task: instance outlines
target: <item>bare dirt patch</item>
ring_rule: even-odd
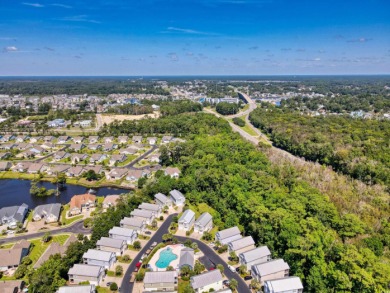
[[[118,121],[133,120],[138,120],[149,117],[152,118],[158,118],[160,115],[160,113],[156,111],[151,114],[137,115],[118,115],[102,114],[101,116],[101,120],[102,124],[106,123],[107,124],[111,123],[116,120]]]

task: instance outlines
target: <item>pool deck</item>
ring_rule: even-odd
[[[155,272],[158,271],[166,271],[166,269],[164,268],[157,268],[156,263],[160,257],[160,253],[168,247],[172,249],[172,253],[178,256],[177,257],[175,260],[174,260],[170,262],[169,266],[171,266],[176,269],[178,268],[179,263],[180,259],[180,255],[181,251],[184,247],[184,245],[182,244],[177,244],[173,245],[168,245],[165,247],[158,250],[153,256],[149,262],[149,266],[151,270]]]

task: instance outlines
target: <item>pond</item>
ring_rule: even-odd
[[[3,180],[0,180],[0,208],[8,206],[19,205],[25,202],[31,210],[38,205],[50,203],[58,203],[65,204],[70,202],[70,200],[74,195],[88,193],[86,192],[90,189],[82,186],[66,184],[66,188],[62,190],[59,196],[42,197],[30,196],[30,190],[31,184],[29,180],[11,179],[7,179]],[[115,194],[127,193],[131,191],[125,189],[108,187],[95,188],[97,196],[103,196]],[[37,186],[43,186],[48,189],[56,189],[56,185],[49,182],[40,182]]]

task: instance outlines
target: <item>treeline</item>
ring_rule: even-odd
[[[0,79],[0,94],[17,95],[15,94],[32,95],[50,95],[59,94],[78,95],[87,93],[91,95],[108,95],[113,93],[124,94],[151,94],[168,96],[169,92],[153,81],[149,80],[130,80],[126,78],[70,78],[31,78],[27,79],[11,78],[6,79]]]
[[[197,112],[202,111],[202,105],[199,103],[187,100],[180,100],[176,101],[162,101],[160,104],[160,111],[162,116],[170,116],[188,112]]]
[[[82,255],[89,249],[96,247],[96,242],[102,237],[108,237],[108,232],[113,226],[118,226],[121,219],[126,216],[142,202],[142,198],[133,196],[123,196],[115,209],[111,208],[105,213],[100,213],[94,217],[91,239],[84,237],[81,241],[72,243],[67,250],[65,256],[61,257],[61,255],[56,254],[43,263],[41,267],[35,270],[30,270],[27,275],[29,284],[29,290],[32,292],[38,292],[47,293],[56,292],[60,286],[64,286],[68,279],[68,271],[75,263],[82,263]]]
[[[302,97],[296,97],[284,100],[281,101],[281,106],[286,107],[292,109],[308,109],[312,111],[316,111],[320,108],[322,108],[329,112],[338,113],[342,113],[361,110],[367,112],[371,111],[376,112],[386,112],[390,111],[390,98],[382,95],[361,94],[354,96],[349,95],[334,97],[316,97],[312,98]]]
[[[126,104],[121,106],[111,107],[108,111],[108,113],[124,114],[129,115],[137,115],[148,114],[153,113],[153,108],[149,105],[136,105]]]
[[[224,130],[229,129],[229,125],[228,125],[219,119],[210,115],[203,113],[198,113],[196,114],[182,114],[175,116],[169,116],[158,119],[126,120],[121,122],[115,121],[108,125],[104,125],[99,132],[99,136],[114,135],[114,136],[139,134],[143,135],[164,134],[171,134],[177,137],[192,135],[203,133],[217,133]]]
[[[183,173],[177,181],[161,174],[144,184],[143,191],[144,196],[152,196],[157,192],[166,192],[173,188],[181,190],[191,205],[206,204],[218,212],[212,219],[220,230],[237,224],[246,235],[253,235],[258,245],[267,245],[273,253],[273,258],[284,258],[290,265],[290,274],[299,276],[303,280],[306,292],[384,292],[388,287],[390,280],[389,252],[390,238],[389,212],[385,216],[381,224],[373,226],[359,219],[355,214],[337,210],[333,203],[316,189],[311,187],[296,175],[292,166],[287,169],[272,167],[266,157],[253,146],[243,140],[229,128],[223,127],[218,133],[198,131],[198,135],[184,143],[170,145],[163,149],[164,164],[178,166]],[[212,116],[209,116],[207,124],[216,122]],[[175,118],[186,123],[183,115]],[[199,123],[197,127],[205,127]],[[385,212],[387,207],[383,206]]]
[[[371,120],[355,119],[343,116],[312,117],[284,109],[278,109],[269,105],[267,109],[258,108],[249,115],[251,123],[269,135],[274,145],[298,156],[328,165],[341,172],[369,184],[383,184],[390,188],[390,120]]]
[[[239,105],[234,103],[221,102],[216,105],[216,110],[219,114],[226,115],[232,115],[237,114],[240,108]]]

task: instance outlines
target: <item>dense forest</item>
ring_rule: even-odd
[[[345,116],[337,116],[313,117],[285,109],[279,109],[272,106],[263,104],[263,108],[258,108],[250,114],[250,120],[253,125],[260,128],[269,135],[275,146],[283,149],[295,155],[303,157],[309,160],[332,166],[335,169],[370,184],[384,184],[390,188],[390,120],[378,120],[356,119]]]

